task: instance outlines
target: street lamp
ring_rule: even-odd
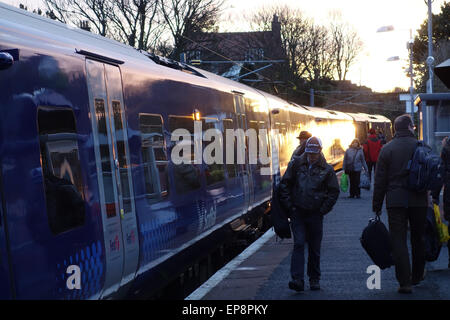
[[[432,93],[433,91],[433,71],[434,59],[433,55],[432,38],[432,0],[425,0],[428,7],[428,58],[427,56],[426,62],[429,68],[429,79],[427,83],[426,89],[427,93]]]
[[[414,42],[412,36],[412,29],[409,29],[410,34],[410,38],[408,42],[407,43],[407,48],[409,52],[409,56],[410,64],[409,68],[410,86],[410,103],[411,111],[410,111],[413,122],[414,120],[414,96],[413,92],[414,92],[413,70],[413,44]],[[387,32],[394,31],[394,27],[391,25],[387,26],[384,26],[377,29],[377,33],[382,32]],[[400,60],[398,56],[394,56],[396,57],[391,57],[386,60],[388,61],[396,61]]]

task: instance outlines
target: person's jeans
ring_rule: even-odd
[[[417,280],[421,280],[424,272],[425,262],[425,244],[424,239],[426,215],[427,211],[427,207],[412,207],[408,208],[387,208],[388,214],[390,236],[392,247],[392,252],[395,265],[396,278],[401,286],[410,286],[412,281]],[[412,272],[407,245],[407,232],[408,220],[410,226],[412,254]]]
[[[361,171],[351,171],[349,172],[350,188],[350,196],[360,196],[361,191],[360,190],[360,177]]]
[[[291,215],[291,226],[294,242],[294,246],[291,259],[291,275],[293,280],[304,280],[304,268],[305,260],[304,253],[305,243],[308,243],[308,255],[307,274],[310,280],[320,280],[320,253],[323,230],[323,215],[318,212],[308,213],[297,210]]]

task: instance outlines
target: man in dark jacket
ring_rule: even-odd
[[[380,216],[384,198],[386,195],[386,206],[388,214],[389,227],[397,280],[400,285],[398,293],[412,293],[412,285],[416,285],[423,279],[425,263],[425,250],[424,237],[427,206],[427,192],[415,192],[408,189],[407,184],[409,173],[407,166],[415,151],[417,143],[414,133],[414,126],[410,116],[405,114],[396,118],[394,122],[395,134],[394,139],[383,147],[379,156],[376,170],[373,197],[373,211]],[[407,245],[407,230],[408,220],[410,224],[412,252],[412,272]]]
[[[289,283],[289,288],[298,291],[304,291],[304,250],[305,242],[308,242],[308,264],[307,273],[309,278],[311,290],[320,290],[320,250],[323,231],[323,218],[333,207],[339,195],[339,187],[337,178],[333,168],[327,164],[321,151],[322,145],[319,138],[312,137],[306,142],[305,153],[299,157],[293,157],[280,183],[280,201],[285,210],[290,213],[291,227],[294,239],[294,248],[291,261],[291,273],[292,279]]]
[[[444,216],[445,220],[450,221],[450,141],[449,137],[445,137],[442,142],[443,147],[441,153],[441,157],[443,165],[444,177],[443,181],[444,185],[443,199],[444,209]],[[433,200],[434,203],[439,204],[440,193],[442,186],[432,192]],[[450,268],[450,239],[447,244],[448,250],[449,261],[448,268]]]
[[[291,159],[291,161],[294,156],[296,157],[299,157],[304,153],[306,145],[307,140],[313,135],[307,131],[301,131],[298,137],[300,144],[294,151],[292,155]]]

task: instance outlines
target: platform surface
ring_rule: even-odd
[[[214,282],[205,283],[201,294],[193,294],[189,299],[206,300],[278,300],[343,299],[407,299],[422,299],[445,300],[450,299],[450,269],[448,269],[448,251],[446,246],[442,247],[438,261],[426,263],[427,274],[425,280],[418,285],[413,287],[413,294],[406,295],[397,293],[398,284],[395,278],[395,271],[393,266],[387,269],[381,270],[380,283],[381,289],[369,289],[367,285],[368,278],[374,273],[367,273],[367,268],[373,264],[361,245],[359,239],[364,228],[368,223],[369,219],[374,216],[371,210],[372,191],[362,190],[362,199],[348,199],[348,193],[341,193],[338,201],[333,209],[324,219],[324,232],[321,253],[321,291],[310,291],[305,270],[305,292],[296,292],[288,288],[288,283],[290,279],[290,262],[293,245],[292,239],[281,240],[275,236],[272,229],[265,234],[265,243],[257,245],[257,250],[251,250],[250,254],[245,252],[228,266],[227,270],[216,276]],[[382,220],[388,227],[386,210],[383,210]],[[304,254],[307,255],[307,247]]]

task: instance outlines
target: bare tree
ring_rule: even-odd
[[[87,21],[93,26],[95,32],[103,36],[107,36],[108,34],[109,21],[108,14],[113,10],[110,1],[92,0],[44,0],[48,10],[54,13],[56,20],[67,24],[71,23],[79,27],[80,22]]]
[[[171,56],[175,59],[179,58],[180,53],[184,52],[187,45],[191,41],[191,35],[193,34],[210,30],[216,25],[217,18],[223,4],[223,0],[166,0],[160,2],[160,7],[162,15],[172,37],[173,49]]]
[[[346,23],[344,23],[338,19],[334,19],[330,26],[330,31],[332,39],[332,59],[334,59],[336,73],[339,80],[345,80],[350,67],[355,63],[357,57],[363,49],[363,44],[355,29]]]

